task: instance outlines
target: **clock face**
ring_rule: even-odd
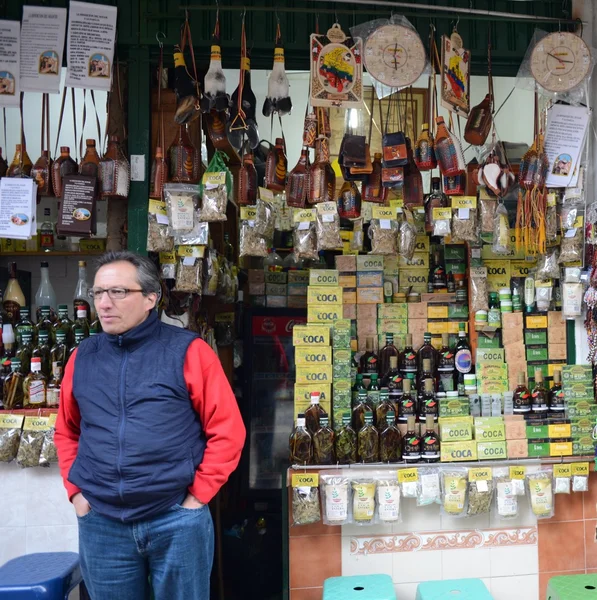
[[[391,24],[382,26],[375,30],[367,39],[364,50],[364,64],[370,76],[387,86],[396,88],[410,85],[416,81],[423,72],[426,62],[425,50],[420,38],[416,32],[404,26]]]
[[[566,32],[555,32],[544,37],[536,45],[531,54],[530,66],[532,74],[537,83],[550,92],[566,92],[578,86],[589,74],[592,66],[590,49],[580,37],[572,33]]]

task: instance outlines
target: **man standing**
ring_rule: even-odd
[[[160,288],[158,271],[150,260],[129,252],[110,252],[101,257],[91,293],[104,333],[84,340],[70,358],[64,373],[55,438],[63,481],[78,518],[80,559],[84,578],[92,600],[144,600],[149,597],[149,576],[156,600],[209,600],[210,575],[213,559],[213,523],[207,505],[237,466],[245,439],[245,430],[235,398],[215,352],[192,332],[160,323],[155,308]]]

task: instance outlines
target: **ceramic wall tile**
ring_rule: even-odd
[[[9,527],[26,526],[28,500],[27,491],[25,484],[25,472],[13,463],[8,464],[0,464],[0,506],[2,506],[2,523],[3,527]]]
[[[437,550],[425,552],[424,561],[419,552],[401,552],[393,554],[393,580],[395,584],[402,583],[412,583],[430,580],[438,580],[442,579],[442,552]]]
[[[539,581],[537,575],[526,575],[524,576],[498,577],[492,577],[490,591],[494,600],[502,600],[525,599],[533,600],[539,597]]]
[[[402,523],[394,524],[393,529],[394,533],[434,531],[441,529],[441,521],[439,505],[435,504],[417,508],[415,499],[403,499],[401,503]]]
[[[27,526],[60,526],[64,525],[77,526],[76,515],[72,505],[69,501],[60,473],[56,467],[49,469],[28,469],[24,474],[26,478],[26,487],[28,496],[27,509]]]
[[[63,552],[67,551],[78,552],[78,526],[39,526],[26,528],[26,552],[29,553],[54,551],[59,552]]]
[[[477,578],[490,577],[491,572],[490,553],[491,549],[483,549],[475,548],[473,549],[464,549],[452,551],[446,551],[442,552],[442,579]]]
[[[370,536],[383,535],[391,535],[393,532],[393,524],[388,524],[376,523],[378,524],[367,525],[367,526],[352,524],[348,524],[341,527],[341,534],[343,537],[348,536],[358,536],[365,535]]]
[[[555,507],[554,516],[550,519],[545,521],[554,522],[561,522],[579,520],[583,520],[584,516],[584,493],[573,493],[571,494],[561,494],[555,495]]]
[[[490,516],[488,512],[487,514],[464,518],[459,518],[441,513],[441,530],[465,530],[486,529],[490,529]]]
[[[597,569],[597,520],[584,520],[585,538],[585,552],[586,558],[585,567],[588,569]]]
[[[393,575],[393,559],[391,553],[370,555],[366,554],[355,554],[351,553],[351,539],[343,536],[342,541],[342,575],[358,575],[381,574]]]
[[[9,560],[10,560],[26,553],[26,528],[22,527],[0,527],[0,566]]]
[[[416,600],[416,595],[418,583],[403,583],[401,584],[395,584],[394,589],[395,587],[396,596],[398,600]]]
[[[537,574],[539,570],[538,553],[538,546],[536,545],[527,545],[490,548],[491,577],[515,576]]]
[[[493,512],[491,513],[490,520],[490,528],[506,528],[529,527],[537,525],[537,519],[531,510],[529,502],[526,496],[522,497],[518,497],[518,514],[515,518],[509,519],[501,519]]]
[[[585,529],[583,521],[570,521],[572,522],[554,523],[547,522],[539,524],[538,531],[539,561],[539,568],[541,572],[565,570],[577,570],[585,568]]]
[[[327,578],[341,575],[342,561],[341,536],[310,536],[289,538],[290,563],[289,568],[290,588],[320,587]]]

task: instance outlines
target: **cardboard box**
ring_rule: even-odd
[[[508,328],[504,327],[502,330],[502,342],[505,348],[506,347],[513,344],[523,344],[523,333],[522,328]]]
[[[345,319],[334,321],[331,332],[332,338],[332,346],[336,349],[346,349],[350,347],[350,343],[352,331],[352,324],[351,320]]]
[[[377,326],[377,322],[374,320],[366,320],[362,319],[357,321],[357,334],[359,338],[363,335],[370,336],[377,336],[378,331]]]
[[[516,313],[502,313],[502,322],[504,331],[507,329],[523,329],[523,313],[518,312]]]
[[[511,439],[506,441],[507,453],[507,457],[510,459],[528,458],[528,442],[524,439]]]
[[[527,362],[538,361],[543,362],[547,362],[548,358],[548,353],[547,348],[526,348],[526,356]]]
[[[292,270],[288,272],[288,284],[302,284],[307,285],[309,282],[309,270]]]
[[[543,315],[526,315],[526,329],[543,329],[547,328],[548,321],[547,316]],[[511,314],[516,314],[515,312]]]
[[[287,308],[287,295],[280,296],[276,296],[266,295],[266,306],[274,308]]]
[[[550,456],[569,456],[573,455],[573,447],[572,440],[568,442],[562,442],[550,443]]]
[[[535,345],[547,345],[547,330],[526,330],[525,333],[524,340],[525,344],[530,346]]]
[[[428,304],[424,302],[420,302],[416,303],[407,303],[408,316],[408,320],[412,319],[427,320],[427,314]]]
[[[404,268],[400,270],[399,279],[400,288],[407,288],[412,287],[413,291],[423,293],[427,291],[428,274],[428,270],[424,269],[406,269]]]
[[[348,319],[357,319],[357,305],[355,304],[343,304],[343,318]]]
[[[383,284],[384,276],[383,272],[379,271],[362,271],[357,273],[357,287],[379,287],[383,288]]]
[[[310,397],[312,392],[320,392],[320,404],[329,415],[330,413],[332,393],[330,384],[294,384],[294,396],[295,418],[299,412],[303,412],[310,404]]]
[[[384,275],[398,275],[399,271],[399,256],[394,255],[392,256],[384,256]]]
[[[288,296],[304,296],[306,301],[308,287],[307,284],[299,283],[289,283],[287,287],[287,292]]]
[[[566,329],[548,329],[548,343],[553,344],[566,344],[567,340]]]
[[[283,284],[287,284],[287,273],[285,272],[266,271],[264,274],[264,279],[265,283]]]
[[[571,437],[572,432],[570,423],[558,424],[552,424],[548,425],[548,430],[549,438],[567,438]]]
[[[407,261],[404,257],[400,256],[399,261],[399,265],[400,269],[413,269],[413,268],[429,270],[430,267],[429,262],[429,253],[421,253],[415,252],[411,261]]]
[[[500,348],[500,340],[498,336],[491,336],[483,332],[479,332],[477,339],[477,346],[480,348]]]
[[[248,280],[249,284],[265,284],[265,271],[262,269],[248,269]]]
[[[351,275],[353,274],[347,275],[341,273],[339,277],[339,286],[343,288],[356,288],[356,275]]]
[[[529,441],[527,446],[529,458],[546,457],[550,456],[550,443],[546,441]]]
[[[491,442],[477,442],[477,450],[478,460],[503,460],[507,458],[507,446],[505,441],[495,441]]]
[[[370,287],[366,288],[357,288],[357,304],[374,304],[383,303],[384,299],[383,292],[383,287]]]
[[[525,453],[526,451],[526,424],[524,420],[522,421],[516,420],[518,421],[506,421],[505,426],[506,440],[525,440]]]
[[[469,313],[468,306],[464,304],[450,304],[448,307],[448,318],[450,319],[469,320]]]
[[[427,319],[448,319],[448,306],[442,305],[428,305],[427,312]]]
[[[261,307],[265,307],[266,305],[266,296],[264,295],[255,295],[248,298],[250,298],[250,302],[252,306]]]
[[[249,288],[249,295],[254,296],[261,296],[265,295],[265,288],[266,284],[264,283],[249,283],[248,290]]]
[[[424,333],[420,332],[421,333],[417,332],[412,334],[413,344],[413,348],[414,348],[416,352],[424,343]]]
[[[563,383],[572,382],[586,382],[590,383],[592,380],[592,365],[566,365],[562,370],[562,379]]]
[[[405,334],[409,331],[407,319],[378,319],[377,322],[378,333],[384,333]]]
[[[563,366],[565,365],[565,361],[551,361],[548,365],[548,371],[549,377],[553,377],[556,370],[562,371]]]
[[[350,305],[334,304],[308,304],[308,323],[326,323],[331,324],[335,321],[344,318],[343,311],[343,307]]]
[[[314,286],[310,285],[307,290],[308,304],[311,305],[337,305],[343,303],[343,290],[341,287],[323,286]]]
[[[465,261],[466,250],[466,246],[462,244],[446,244],[444,248],[444,260],[455,261]]]
[[[296,384],[308,384],[312,385],[331,384],[333,379],[332,365],[321,365],[314,369],[313,366],[299,366],[296,367]]]
[[[424,334],[427,330],[428,323],[426,319],[417,319],[409,317],[408,323],[409,333],[417,333]]]
[[[330,346],[330,328],[327,326],[311,324],[310,325],[298,324],[293,327],[293,345],[296,346],[307,345],[311,346],[315,345],[320,346]]]
[[[548,433],[549,432],[547,424],[537,424],[535,425],[527,425],[526,430],[526,436],[528,440],[543,439],[550,437]]]
[[[335,255],[335,265],[336,269],[340,272],[356,272],[357,268],[357,264],[356,255]]]
[[[328,346],[295,346],[295,364],[298,366],[307,366],[312,365],[316,369],[320,365],[332,365],[332,349]]]
[[[513,343],[505,346],[505,358],[508,363],[512,365],[520,364],[520,362],[526,362],[526,355],[525,348],[524,344],[520,343]]]
[[[304,296],[287,296],[287,307],[290,308],[307,309],[307,299],[306,295]]]
[[[460,419],[441,419],[440,424],[440,434],[442,442],[469,441],[473,439],[473,434],[472,417],[465,417]]]
[[[343,304],[356,304],[357,298],[356,288],[343,288],[342,300]]]
[[[450,462],[473,461],[477,461],[477,442],[473,441],[464,441],[462,442],[443,442],[441,445],[441,462]]]
[[[309,271],[309,286],[330,286],[335,287],[339,286],[339,272],[336,270],[319,270],[313,269]]]
[[[265,283],[265,292],[267,296],[286,296],[287,294],[288,288],[287,284],[279,284]]]
[[[377,308],[377,315],[378,319],[408,319],[408,304],[404,303],[396,303],[390,304],[387,303],[383,304],[379,304]]]
[[[433,335],[441,335],[445,333],[449,333],[449,325],[448,321],[428,321],[426,330]]]
[[[567,356],[567,343],[549,343],[548,350],[548,356],[549,360],[565,360]]]
[[[475,419],[475,439],[479,442],[494,442],[505,441],[506,439],[505,425],[502,419],[500,419],[501,423],[488,423],[478,422]]]
[[[366,255],[359,255],[356,257],[357,263],[357,272],[362,271],[379,271],[383,272],[384,268],[384,256]]]
[[[377,305],[361,304],[357,306],[357,318],[359,321],[363,319],[364,320],[376,320],[377,316]]]
[[[558,329],[566,329],[566,322],[562,318],[562,313],[559,311],[549,311],[547,315],[549,329],[553,330]]]

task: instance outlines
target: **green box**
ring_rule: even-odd
[[[572,438],[572,447],[573,455],[578,456],[590,455],[594,455],[595,447],[595,442],[590,435],[579,438]]]
[[[351,322],[349,319],[335,320],[332,329],[332,345],[334,349],[349,349],[351,345]]]
[[[503,460],[507,458],[507,449],[505,441],[494,441],[490,442],[477,442],[477,450],[478,460]]]
[[[460,275],[464,275],[466,272],[466,264],[463,262],[446,262],[445,266],[447,274]]]
[[[451,260],[458,261],[465,261],[466,253],[466,246],[464,245],[449,244],[444,247],[444,260],[447,261]]]
[[[535,373],[535,369],[541,369],[543,374],[544,380],[548,378],[549,374],[548,372],[549,370],[547,364],[535,364],[533,365],[527,365],[527,370],[528,378],[534,381]]]
[[[589,418],[577,418],[571,421],[571,434],[573,438],[578,438],[582,437],[587,436],[591,437],[595,425],[594,421]]]
[[[440,400],[439,413],[439,418],[448,417],[470,416],[470,404],[468,400],[455,399],[453,400]]]
[[[528,454],[529,458],[544,457],[550,457],[550,443],[546,441],[533,441],[528,443]]]
[[[562,369],[562,380],[564,383],[569,382],[592,382],[592,369],[591,365],[565,365]]]
[[[479,442],[500,442],[506,440],[505,430],[505,426],[503,422],[494,424],[494,423],[481,423],[476,420],[475,423],[475,439]]]
[[[548,360],[548,350],[545,346],[544,348],[526,348],[526,357],[528,362],[534,362],[532,361],[542,362]]]
[[[461,441],[469,441],[473,439],[472,419],[469,417],[468,421],[463,420],[461,421],[453,420],[455,421],[445,421],[440,424],[440,432],[441,440],[446,442]]]
[[[566,400],[570,400],[580,398],[594,398],[594,392],[592,383],[576,383],[566,382],[563,387],[563,389]]]
[[[526,425],[526,435],[527,439],[531,440],[548,438],[548,427],[550,427],[547,424],[543,425]]]
[[[383,304],[378,304],[378,319],[381,320],[408,319],[408,303],[385,303]]]
[[[524,333],[525,345],[543,345],[547,344],[547,331],[543,330],[526,330]]]
[[[481,332],[479,332],[477,340],[477,347],[483,349],[493,349],[500,348],[500,341],[499,336],[490,337]]]
[[[468,306],[464,304],[450,304],[448,307],[448,319],[464,319],[468,320],[469,314]]]
[[[570,419],[582,418],[587,417],[594,419],[597,417],[597,405],[587,402],[583,401],[576,404],[568,404],[567,410],[567,414]]]

